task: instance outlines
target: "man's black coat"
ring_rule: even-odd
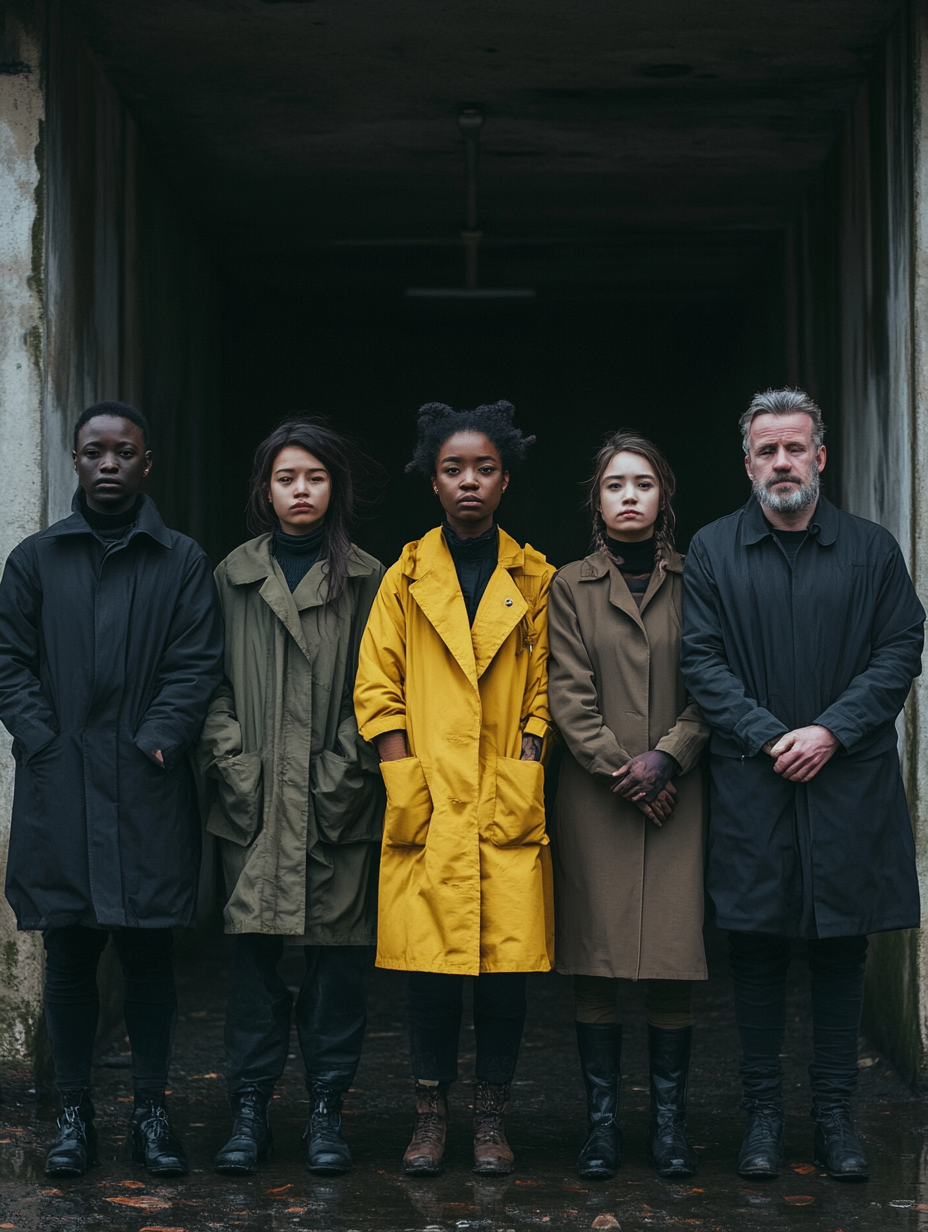
[[[22,930],[79,924],[112,927],[189,927],[195,923],[200,840],[195,788],[186,753],[199,734],[212,693],[222,678],[222,627],[209,561],[196,542],[165,527],[151,499],[142,496],[138,521],[122,541],[107,544],[90,529],[75,498],[72,515],[20,543],[9,556],[0,585],[0,719],[12,735],[16,772],[6,894]],[[160,748],[166,766],[160,768],[148,755]]]
[[[894,537],[878,525],[846,513],[820,498],[809,532],[792,566],[753,497],[743,509],[704,528],[693,539],[684,569],[682,668],[687,686],[712,726],[707,887],[721,928],[802,937],[855,935],[919,925],[919,901],[912,832],[899,768],[895,722],[915,677],[920,674],[925,615]],[[788,731],[811,723],[825,726],[842,745],[809,784],[793,784],[777,775],[761,746]]]

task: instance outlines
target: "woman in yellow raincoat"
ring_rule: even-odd
[[[510,1172],[514,1163],[503,1120],[524,1023],[526,972],[550,970],[553,954],[551,863],[544,819],[542,758],[550,724],[546,693],[546,603],[553,569],[535,549],[520,546],[495,524],[494,515],[513,470],[532,441],[513,426],[513,407],[500,403],[462,412],[434,403],[420,409],[418,445],[408,469],[428,477],[445,513],[443,524],[407,547],[383,580],[361,644],[355,699],[360,734],[377,746],[388,799],[381,861],[377,965],[409,971],[411,1053],[418,1121],[403,1163],[409,1174],[440,1172],[446,1135],[448,1085],[456,1079],[464,976],[473,976],[476,1047],[475,1171],[489,1174]]]

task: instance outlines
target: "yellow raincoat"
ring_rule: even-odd
[[[454,564],[439,527],[407,547],[382,581],[361,645],[354,700],[360,733],[368,742],[389,731],[405,729],[410,757],[381,764],[387,796],[380,879],[377,964],[387,968],[469,975],[485,972],[547,971],[553,962],[553,916],[551,862],[545,826],[542,763],[519,760],[523,732],[546,738],[552,726],[547,703],[547,595],[554,570],[540,553],[499,531],[499,557],[471,629]]]

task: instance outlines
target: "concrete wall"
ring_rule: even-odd
[[[70,458],[72,424],[86,404],[113,397],[140,405],[152,422],[155,459],[150,489],[169,524],[194,535],[209,548],[216,535],[205,454],[218,414],[218,309],[210,272],[197,236],[185,220],[183,203],[72,21],[66,3],[23,0],[6,7],[0,70],[0,434],[6,466],[0,492],[0,563],[18,540],[67,514],[76,484]],[[0,905],[0,1060],[17,1062],[32,1055],[40,1022],[41,942],[36,934],[19,934],[4,899]],[[0,741],[0,840],[8,829],[13,769],[5,738]],[[207,861],[203,902],[210,904],[212,865]]]
[[[917,0],[900,13],[872,67],[870,78],[851,108],[836,150],[804,201],[788,237],[786,270],[790,376],[820,399],[830,429],[831,488],[844,508],[885,525],[899,540],[924,603],[928,597],[928,561],[924,540],[928,368],[924,354],[926,230],[924,195],[926,131],[922,114],[926,2]],[[928,949],[920,932],[882,934],[872,940],[864,1030],[916,1084],[928,1083]],[[926,774],[928,714],[924,677],[916,685],[900,720],[900,747],[916,838],[923,903],[928,905],[928,800]]]

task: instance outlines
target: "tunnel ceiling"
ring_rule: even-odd
[[[370,286],[459,279],[460,253],[453,243],[463,220],[463,149],[455,118],[462,105],[480,106],[487,116],[481,139],[481,221],[485,230],[483,281],[584,287],[703,284],[741,278],[771,246],[836,139],[845,110],[863,81],[872,55],[898,8],[898,0],[757,0],[745,3],[686,0],[589,0],[581,5],[549,0],[139,0],[75,0],[72,6],[96,50],[214,246],[244,270]]]

